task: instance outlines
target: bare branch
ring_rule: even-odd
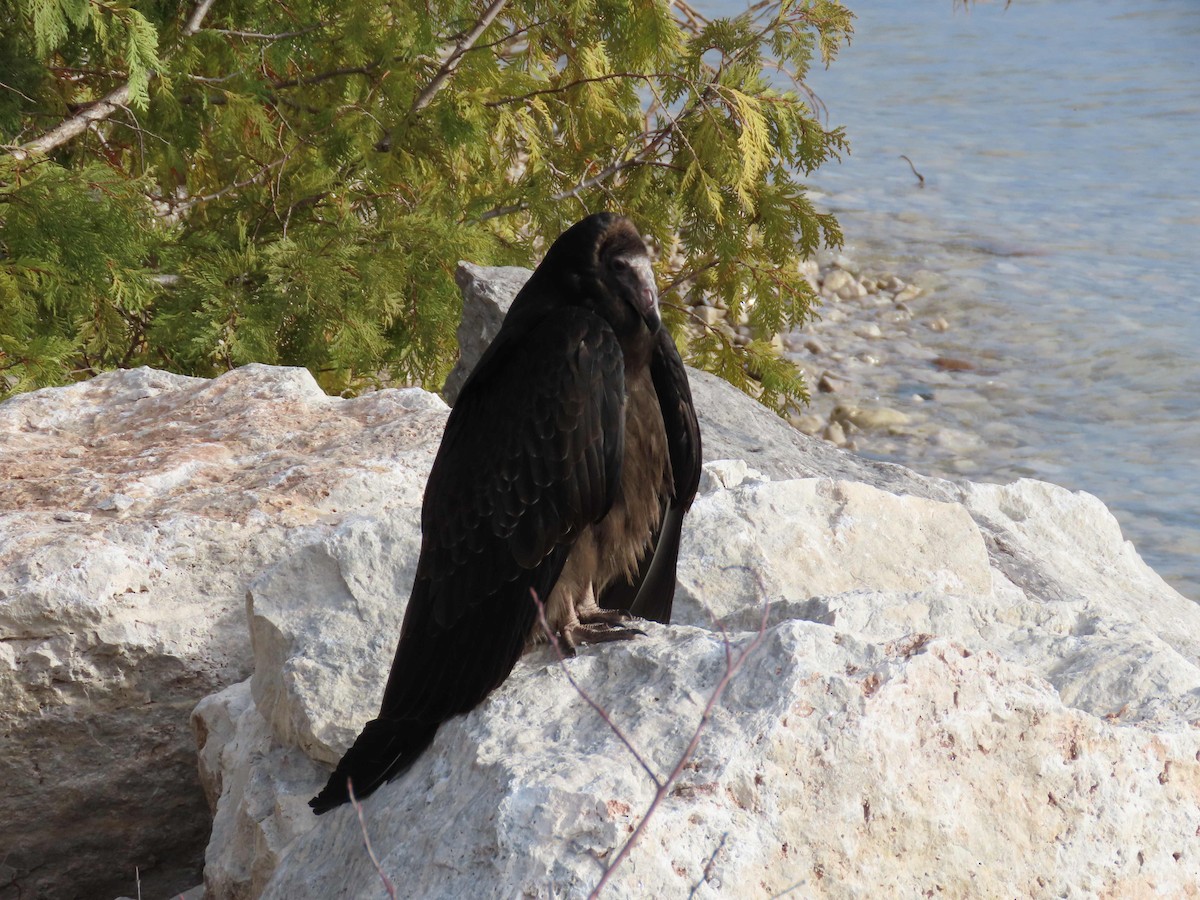
[[[411,112],[417,112],[425,108],[443,87],[457,66],[462,57],[492,23],[506,5],[507,0],[493,0],[475,25],[443,58],[439,69],[432,80],[418,95],[411,108]]]
[[[576,197],[593,187],[597,186],[622,170],[646,163],[677,124],[673,121],[659,131],[655,137],[634,156],[618,160],[603,169],[595,175],[568,189],[553,195],[551,199],[556,202]],[[528,209],[528,203],[519,203],[490,210],[480,215],[480,222]],[[642,138],[650,136],[643,133]]]
[[[306,35],[325,27],[325,22],[319,22],[313,25],[297,30],[287,32],[271,33],[214,28],[208,30],[213,33],[245,39],[264,40],[282,40]]]
[[[668,78],[666,73],[640,73],[616,72],[598,76],[582,78],[550,88],[536,90],[522,95],[490,101],[484,104],[487,108],[495,108],[514,103],[522,103],[534,97],[562,93],[580,85],[596,83],[622,79],[635,79],[649,82],[655,78]]]
[[[356,74],[369,75],[378,70],[378,65],[373,64],[363,66],[345,67],[311,75],[303,75],[296,78],[274,82],[270,85],[276,89],[282,89],[319,83],[323,81],[342,76]]]
[[[130,96],[130,86],[128,82],[111,91],[107,96],[64,121],[38,138],[12,150],[12,156],[18,160],[23,161],[34,155],[42,155],[68,142],[87,130],[92,123],[103,120],[118,110],[125,108]]]
[[[182,33],[185,37],[189,37],[193,35],[199,30],[202,23],[213,5],[214,0],[200,0],[200,1],[184,28]]]
[[[692,757],[715,708],[723,693],[733,678],[764,640],[769,616],[769,601],[764,606],[763,616],[757,635],[734,656],[727,636],[723,635],[727,659],[726,671],[713,690],[690,740],[669,776],[658,787],[652,800],[638,825],[609,865],[589,896],[589,900],[597,898],[615,871],[629,854],[647,827],[650,820]]]
[[[284,156],[265,165],[247,179],[228,185],[215,192],[190,198],[180,203],[174,205],[175,210],[186,211],[199,204],[217,199],[231,192],[258,182],[265,175],[284,164],[296,151],[300,145],[298,145],[289,150]]]
[[[17,160],[23,161],[34,155],[45,154],[67,143],[85,131],[94,123],[107,118],[119,109],[126,108],[130,95],[130,83],[127,81],[100,100],[64,121],[38,138],[10,151]],[[185,37],[196,33],[215,0],[201,0],[182,32]]]
[[[362,806],[355,796],[351,779],[347,777],[347,788],[349,800],[356,812],[363,838],[364,844],[370,859],[381,879],[390,900],[396,900],[397,896],[395,886],[383,870],[380,863],[373,850],[366,827]]]
[[[558,658],[560,667],[573,689],[603,720],[626,747],[656,786],[661,786],[660,779],[604,708],[597,703],[574,679],[565,663],[565,659],[558,641],[549,624],[546,615],[545,604],[531,587],[530,593],[538,612],[538,619],[541,627]]]

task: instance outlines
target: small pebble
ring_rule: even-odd
[[[831,422],[825,429],[822,435],[823,439],[839,447],[846,445],[846,436],[844,430],[840,424],[836,422]]]
[[[91,514],[86,512],[62,510],[53,513],[53,520],[66,523],[71,522],[86,522],[91,520]]]
[[[928,323],[928,328],[935,332],[944,332],[948,330],[949,324],[945,318],[938,317]]]
[[[836,393],[839,389],[839,381],[828,372],[824,372],[818,381],[817,388],[820,393]]]
[[[966,360],[940,356],[933,359],[932,363],[935,367],[945,371],[968,371],[973,370],[977,367],[972,363]]]
[[[805,434],[812,436],[816,435],[820,433],[825,423],[819,416],[813,414],[805,413],[806,414],[793,415],[789,416],[790,423],[798,430]]]
[[[836,295],[842,298],[842,291],[853,286],[858,286],[853,277],[850,273],[842,269],[833,269],[826,276],[822,285],[822,292],[827,295]]]
[[[108,511],[122,511],[126,510],[132,506],[134,502],[133,498],[120,493],[116,493],[98,502],[96,505],[97,509]]]
[[[839,254],[834,261],[834,265],[853,274],[857,274],[859,267],[854,261],[844,254]]]
[[[810,339],[805,341],[803,346],[811,353],[815,355],[820,355],[825,353],[826,349],[820,342],[815,339]]]

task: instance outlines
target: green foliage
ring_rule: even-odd
[[[0,0],[0,268],[0,393],[59,383],[112,367],[146,364],[207,376],[250,361],[307,366],[329,390],[352,392],[372,383],[439,382],[453,361],[460,300],[452,275],[459,258],[487,264],[533,264],[549,238],[586,213],[605,208],[628,214],[659,249],[668,318],[690,357],[781,409],[804,396],[798,374],[771,350],[770,336],[804,319],[814,299],[796,263],[821,245],[840,242],[837,224],[809,203],[799,179],[844,148],[843,134],[821,127],[801,83],[814,60],[829,61],[850,32],[850,14],[835,0],[799,0],[710,21],[661,0],[528,0],[335,3],[317,0],[281,5],[252,0],[195,7],[145,0]],[[691,311],[699,296],[717,298],[756,335],[748,344],[697,322]],[[90,108],[95,120],[69,134],[56,128],[79,123]]]

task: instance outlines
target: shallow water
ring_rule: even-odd
[[[965,391],[941,389],[927,414],[986,437],[983,447],[957,459],[940,448],[909,445],[897,460],[920,470],[998,482],[1028,476],[1091,492],[1106,501],[1145,560],[1184,594],[1200,600],[1200,146],[1200,2],[1186,0],[1016,0],[955,11],[950,0],[849,0],[858,17],[854,42],[828,71],[814,72],[810,83],[828,107],[830,123],[846,125],[853,153],[810,179],[845,228],[847,253],[870,268],[912,276],[931,289],[922,306],[950,321],[951,330],[928,338],[942,354],[973,361],[979,369],[955,374]],[[908,383],[881,401],[901,409],[934,381],[927,385]],[[923,188],[899,154],[906,154],[926,179]]]

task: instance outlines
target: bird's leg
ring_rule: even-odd
[[[560,633],[563,639],[573,648],[582,643],[596,643],[631,639],[637,636],[644,635],[643,631],[624,624],[634,617],[625,611],[600,609],[596,602],[593,587],[589,584],[587,591],[574,608],[570,622],[564,625]]]

